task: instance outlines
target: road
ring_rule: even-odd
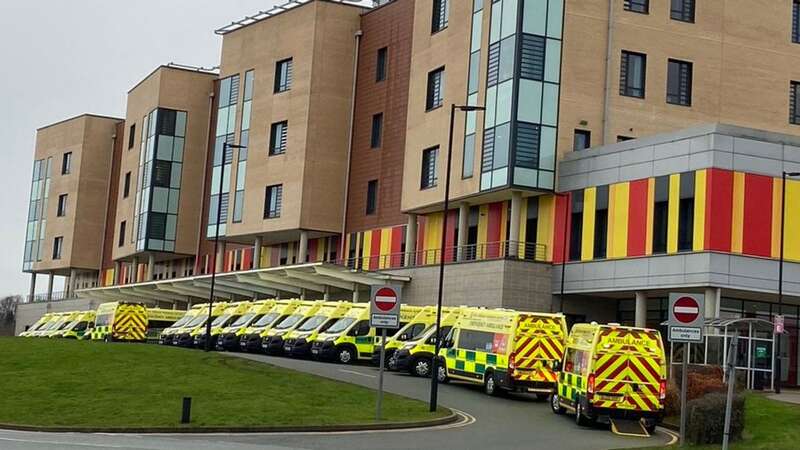
[[[479,388],[455,383],[440,386],[440,403],[464,413],[464,417],[458,423],[429,430],[344,433],[263,434],[163,435],[125,435],[15,432],[0,430],[0,450],[91,450],[104,449],[137,450],[316,450],[328,449],[371,450],[376,449],[391,450],[426,449],[446,450],[491,449],[553,449],[564,450],[626,448],[663,445],[672,440],[672,436],[661,431],[649,439],[616,436],[605,427],[579,428],[569,416],[555,416],[546,402],[538,402],[532,397],[515,395],[497,398],[485,396]],[[366,366],[346,366],[247,354],[235,355],[325,377],[370,387],[377,387],[377,369]],[[390,373],[385,379],[385,389],[390,392],[427,401],[429,394],[429,381],[402,374]]]

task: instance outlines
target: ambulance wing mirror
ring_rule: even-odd
[[[553,368],[554,370],[559,372],[562,371],[562,361],[558,360],[557,360],[553,362]]]

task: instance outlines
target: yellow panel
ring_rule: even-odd
[[[706,203],[707,173],[706,169],[695,171],[695,188],[694,211],[693,238],[693,251],[701,251],[705,249],[704,242]]]
[[[627,257],[628,228],[630,184],[626,182],[610,186],[614,189],[610,191],[611,199],[609,207],[610,226],[609,231],[609,257],[616,258]]]
[[[554,236],[555,204],[555,195],[543,195],[539,197],[539,203],[537,237],[537,243],[545,246],[545,260],[552,261]],[[537,249],[537,259],[541,258]]]
[[[785,209],[784,240],[784,252],[785,259],[793,261],[800,261],[800,233],[796,232],[800,227],[800,210],[796,207],[790,207]],[[792,180],[788,180],[786,186],[786,205],[800,205],[800,181]]]
[[[426,255],[425,260],[427,264],[433,264],[438,262],[439,251],[441,244],[441,230],[443,219],[442,213],[434,213],[427,216],[425,235],[426,246],[425,244]]]
[[[369,270],[372,269],[370,258],[371,253],[372,237],[372,231],[365,231],[363,234],[363,239],[362,258],[363,264],[362,268],[365,270]]]
[[[646,236],[645,255],[652,255],[653,237],[654,206],[655,178],[650,178],[648,181],[647,210],[646,229]]]
[[[389,267],[390,258],[391,250],[392,232],[392,228],[383,228],[381,231],[381,242],[380,251],[379,266],[381,269]]]
[[[357,269],[361,267],[361,264],[362,258],[360,257],[359,250],[361,247],[362,238],[363,234],[362,232],[357,232],[356,235],[355,256],[354,267]]]
[[[734,172],[733,185],[733,204],[732,225],[731,248],[732,253],[742,253],[744,204],[745,174],[740,172]]]
[[[680,190],[680,174],[672,174],[669,178],[668,220],[667,253],[676,253],[678,248],[678,234],[679,212]]]
[[[581,261],[593,260],[595,218],[596,200],[596,187],[589,187],[584,190],[583,217],[582,244]]]
[[[772,216],[771,239],[771,256],[774,258],[780,258],[780,230],[782,195],[782,180],[779,178],[774,178],[773,181]]]
[[[265,268],[270,266],[271,262],[271,258],[272,248],[271,246],[262,247],[260,258],[260,267]]]

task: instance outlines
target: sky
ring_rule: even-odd
[[[3,157],[0,167],[0,295],[27,294],[31,277],[21,271],[36,128],[84,113],[124,117],[127,91],[159,65],[171,62],[208,67],[218,65],[222,38],[214,34],[212,30],[285,1],[280,0],[152,0],[120,1],[100,0],[1,0],[0,5],[0,58],[6,66],[0,72],[0,153]],[[46,276],[40,275],[37,281],[37,292],[46,291]],[[56,277],[56,292],[64,281]]]

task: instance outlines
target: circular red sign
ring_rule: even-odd
[[[391,311],[395,306],[397,302],[397,296],[396,292],[392,289],[388,287],[383,287],[377,291],[374,300],[376,305],[379,310],[386,312]]]
[[[691,297],[681,297],[673,304],[673,313],[675,317],[679,322],[687,324],[694,322],[699,316],[701,312],[700,311],[699,305],[695,299]]]

